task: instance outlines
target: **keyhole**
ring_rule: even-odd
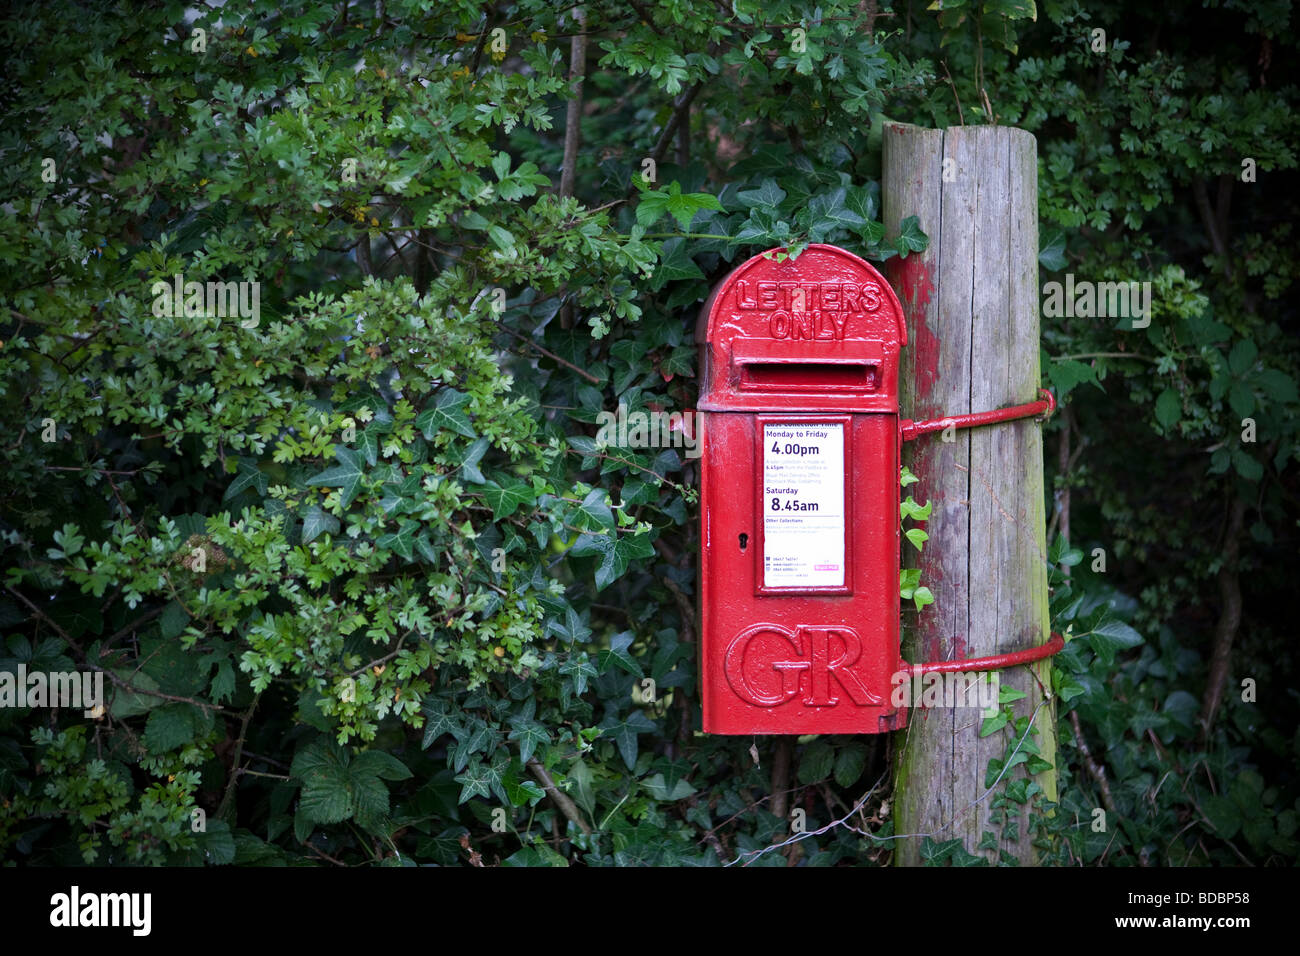
[[[743,551],[747,549],[748,535],[745,533],[739,533],[739,545],[741,550]]]

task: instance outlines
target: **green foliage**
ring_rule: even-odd
[[[601,409],[691,408],[695,356],[689,316],[727,265],[772,245],[830,241],[888,257],[875,181],[842,168],[843,149],[828,130],[809,151],[765,134],[721,182],[707,180],[703,164],[660,164],[661,185],[629,175],[658,128],[643,111],[686,86],[736,68],[771,121],[792,108],[786,60],[755,55],[792,10],[752,10],[720,32],[711,8],[664,7],[675,37],[613,5],[587,9],[589,28],[611,38],[587,82],[597,104],[609,79],[653,81],[608,116],[611,163],[579,163],[579,197],[560,197],[551,186],[561,156],[554,116],[566,93],[565,11],[527,1],[506,20],[469,4],[357,6],[347,13],[260,3],[184,21],[170,8],[84,19],[67,3],[3,22],[21,105],[5,119],[6,189],[12,214],[0,227],[5,272],[0,397],[17,440],[5,445],[5,625],[34,629],[38,644],[10,635],[15,660],[104,670],[111,678],[103,715],[50,730],[26,712],[0,712],[5,853],[41,860],[268,863],[313,860],[453,863],[472,851],[507,863],[718,863],[765,845],[777,822],[756,809],[765,779],[737,741],[688,741],[694,694],[692,570],[663,560],[692,542],[693,469],[677,448],[613,448],[592,438]],[[793,63],[801,99],[850,128],[910,69],[840,15],[808,24],[808,46]],[[826,773],[848,788],[866,771],[866,750],[844,746]],[[735,134],[752,118],[709,90],[699,101]],[[192,294],[185,283],[251,282],[233,299]],[[546,787],[569,793],[579,816],[566,818]],[[503,55],[487,42],[499,21],[510,39]],[[837,860],[854,842],[837,834],[824,842]],[[899,251],[925,242],[912,224]]]
[[[913,601],[916,611],[920,612],[925,606],[934,602],[934,597],[929,588],[920,584],[920,569],[902,568],[900,572],[900,597],[905,601]],[[907,521],[925,522],[932,514],[932,505],[928,500],[923,507],[917,504],[910,494],[900,503],[900,524]],[[903,536],[919,553],[923,548],[924,544],[928,539],[928,534],[923,529],[915,527],[908,528],[904,526]],[[900,487],[904,488],[920,480],[905,465],[900,467]]]
[[[695,400],[694,318],[713,284],[742,259],[777,246],[781,258],[826,241],[880,262],[926,248],[914,216],[886,237],[878,184],[883,120],[1015,122],[1039,136],[1043,276],[1152,281],[1152,322],[1141,331],[1078,319],[1044,322],[1044,374],[1095,444],[1059,485],[1075,489],[1074,540],[1101,540],[1125,575],[1120,590],[1062,544],[1053,551],[1054,620],[1072,639],[1053,670],[1053,693],[1106,762],[1120,819],[1104,836],[1085,825],[1100,800],[1081,751],[1064,735],[1056,808],[1020,780],[997,789],[998,826],[1033,826],[1045,857],[1061,862],[1277,862],[1296,856],[1290,705],[1231,706],[1208,738],[1195,725],[1208,654],[1206,585],[1224,566],[1219,531],[1202,520],[1208,501],[1250,499],[1243,665],[1259,669],[1282,620],[1265,612],[1292,556],[1298,360],[1287,296],[1297,271],[1290,228],[1265,177],[1295,168],[1295,87],[1251,78],[1255,35],[1286,45],[1287,13],[1228,5],[1246,26],[1222,31],[1215,8],[1187,17],[1232,45],[1220,55],[1185,31],[1089,51],[1091,25],[1146,22],[1111,4],[945,3],[942,10],[738,1],[726,18],[704,0],[584,4],[589,48],[574,196],[560,196],[571,7],[547,3],[281,3],[113,10],[58,0],[0,20],[8,58],[0,248],[0,408],[4,412],[0,669],[102,670],[108,697],[101,713],[0,708],[0,854],[29,863],[176,864],[826,865],[888,862],[893,835],[882,738],[815,737],[794,742],[788,805],[807,815],[800,840],[772,810],[774,741],[696,736],[694,463],[682,446],[622,448],[599,437],[603,410],[689,412]],[[1198,188],[1246,156],[1261,170],[1232,236],[1197,239]],[[202,296],[170,295],[181,282],[256,282],[256,312]],[[1008,711],[1000,771],[1041,759]],[[902,493],[904,555],[925,546],[928,508]],[[921,855],[936,865],[983,862],[954,841],[926,840]],[[902,570],[899,593],[919,611],[935,600],[914,569]],[[676,111],[689,135],[662,137]]]

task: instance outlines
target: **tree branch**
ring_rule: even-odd
[[[234,796],[238,781],[243,772],[240,765],[247,731],[250,722],[260,698],[260,694],[254,697],[247,711],[243,714],[231,764],[230,777],[216,813],[217,819],[224,819]]]
[[[672,142],[679,126],[688,114],[693,100],[703,85],[703,81],[699,81],[688,90],[679,95],[674,102],[673,110],[649,155],[656,165],[662,160]],[[628,195],[635,193],[635,185],[629,185]]]
[[[1201,711],[1201,734],[1203,739],[1208,737],[1222,701],[1231,661],[1231,649],[1242,617],[1242,601],[1238,568],[1240,541],[1244,525],[1245,501],[1233,491],[1230,483],[1228,493],[1232,496],[1221,549],[1222,564],[1216,578],[1221,602],[1220,615],[1216,625],[1213,649]]]
[[[585,15],[580,7],[573,7],[572,14],[576,20],[577,30],[570,42],[569,86],[572,94],[567,104],[564,144],[564,152],[559,193],[562,197],[573,196],[576,178],[576,167],[581,138],[580,123],[583,99],[583,86],[585,79],[587,36],[585,32]]]
[[[590,827],[582,817],[577,807],[571,799],[558,788],[545,768],[534,756],[527,763],[528,768],[536,778],[551,799],[566,818],[577,825],[586,835],[590,835],[592,831]]]
[[[530,338],[519,333],[498,322],[499,327],[503,330],[519,339],[545,356],[562,365],[596,385],[602,384],[601,379],[567,361],[534,341]]]
[[[1195,204],[1203,226],[1209,239],[1212,250],[1222,261],[1226,278],[1232,278],[1232,271],[1225,240],[1218,227],[1217,217],[1211,208],[1207,188],[1204,181],[1198,178],[1194,180],[1192,185]]]

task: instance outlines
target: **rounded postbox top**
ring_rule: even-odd
[[[901,347],[907,343],[901,305],[880,273],[860,257],[832,245],[810,244],[796,260],[775,261],[771,251],[753,257],[732,271],[714,290],[700,315],[696,337],[703,347],[699,409],[719,411],[849,411],[898,413],[897,376]]]

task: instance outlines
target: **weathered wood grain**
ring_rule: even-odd
[[[903,417],[921,419],[1033,401],[1039,381],[1036,143],[1030,133],[1005,127],[966,127],[931,131],[897,124],[884,129],[883,214],[887,230],[896,235],[901,219],[914,214],[931,241],[926,252],[892,264],[891,280],[904,305],[909,335],[900,388]],[[1042,445],[1039,424],[1027,420],[918,439],[905,447],[905,460],[921,481],[911,489],[917,501],[931,500],[935,509],[926,527],[930,537],[918,566],[915,553],[906,543],[902,566],[917,566],[937,601],[919,614],[905,612],[904,657],[913,661],[985,656],[1041,644],[1048,636]],[[959,838],[972,853],[989,825],[992,797],[985,785],[988,762],[1004,755],[1006,732],[980,739],[981,713],[973,708],[913,710],[900,742],[894,806],[897,834],[928,834],[936,841]],[[1030,695],[1016,704],[1016,713],[1037,714],[1035,741],[1049,761],[1055,754],[1054,714],[1032,673],[1046,684],[1048,663],[1000,671],[1000,682]],[[1034,859],[1023,818],[1014,839],[1002,841],[1002,849],[1025,863]],[[920,836],[899,841],[897,863],[919,864]],[[1054,773],[1035,778],[1054,800]],[[1010,772],[998,789],[1024,769]]]

